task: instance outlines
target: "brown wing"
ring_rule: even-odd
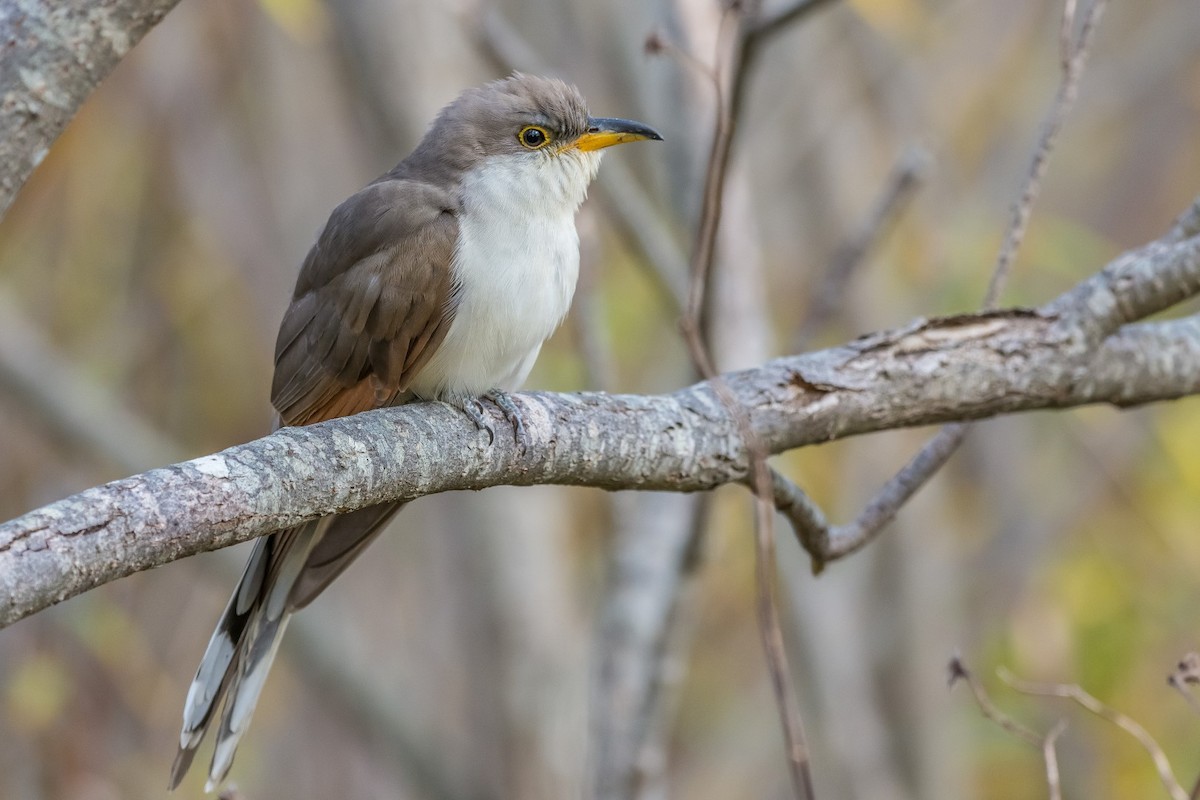
[[[283,318],[276,347],[272,402],[285,425],[303,425],[386,405],[402,394],[445,337],[453,317],[458,291],[451,268],[458,230],[455,200],[449,193],[422,182],[391,179],[372,184],[336,208],[302,266],[293,300]]]

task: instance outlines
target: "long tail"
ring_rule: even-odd
[[[197,749],[223,701],[206,791],[214,789],[227,775],[240,739],[246,730],[291,614],[307,605],[362,552],[401,506],[387,503],[344,515],[326,518],[259,538],[244,572],[208,644],[185,701],[179,751],[171,772],[170,789],[176,788],[189,769]]]

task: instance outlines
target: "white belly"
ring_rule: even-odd
[[[460,301],[445,340],[411,386],[422,397],[477,396],[491,389],[516,390],[528,375],[543,342],[554,332],[568,311],[578,278],[579,244],[573,216],[579,201],[564,203],[546,195],[544,186],[522,185],[523,172],[502,164],[480,170],[464,182],[464,208],[459,220],[459,244],[455,258],[456,275],[461,284]]]

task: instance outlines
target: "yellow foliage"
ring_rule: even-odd
[[[18,666],[5,688],[5,703],[12,721],[18,728],[34,733],[44,731],[56,722],[71,696],[73,687],[70,677],[60,660],[45,654],[33,654]]]
[[[902,35],[909,33],[915,25],[925,19],[926,15],[919,4],[913,0],[853,0],[850,4],[868,23],[884,33]]]
[[[294,40],[302,44],[311,44],[320,39],[327,27],[327,20],[324,9],[317,0],[260,0],[260,5],[269,18]]]

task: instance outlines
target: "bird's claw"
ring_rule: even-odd
[[[488,399],[500,409],[513,428],[514,440],[522,454],[526,452],[530,443],[530,439],[523,422],[520,410],[509,393],[499,390],[492,390],[484,394],[484,398]]]
[[[522,455],[527,451],[530,440],[523,422],[520,409],[509,394],[499,390],[492,390],[484,394],[482,398],[466,397],[448,399],[444,401],[459,410],[469,418],[479,430],[486,431],[489,438],[489,447],[495,443],[496,431],[491,416],[487,414],[480,399],[489,400],[500,410],[512,427],[515,441]]]
[[[481,402],[475,398],[465,398],[458,402],[451,403],[469,418],[476,425],[477,429],[487,432],[489,439],[489,446],[495,443],[495,428],[490,418],[485,412]]]

